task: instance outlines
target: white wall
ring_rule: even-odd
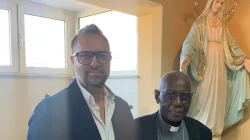
[[[107,80],[107,84],[116,95],[122,98],[126,101],[128,102],[128,104],[133,106],[133,109],[131,109],[132,115],[133,113],[134,118],[137,118],[138,114],[138,78],[135,76],[130,76],[132,77],[126,76],[128,77],[123,77],[111,78]]]

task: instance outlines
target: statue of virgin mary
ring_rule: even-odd
[[[233,125],[243,118],[243,109],[244,109],[248,93],[248,73],[245,68],[246,65],[249,60],[241,51],[235,40],[226,27],[223,20],[223,12],[224,0],[208,0],[205,8],[201,15],[195,20],[189,33],[183,44],[182,49],[180,65],[181,71],[185,72],[190,77],[192,84],[193,96],[188,115],[189,116],[201,122],[211,129],[213,135],[213,139],[221,140],[221,134],[224,129]]]

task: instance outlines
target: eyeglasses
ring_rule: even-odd
[[[180,93],[172,91],[165,91],[167,92],[162,91],[160,92],[164,93],[164,98],[165,96],[166,100],[171,101],[175,101],[179,96],[180,101],[184,103],[187,103],[191,98],[193,94],[193,93],[186,92],[182,93],[178,92]]]
[[[99,64],[104,64],[109,63],[112,57],[111,54],[111,52],[107,51],[92,52],[88,51],[84,51],[82,52],[78,52],[72,55],[75,56],[76,56],[79,63],[84,64],[82,65],[87,65],[91,63],[93,61],[93,57],[95,56]]]

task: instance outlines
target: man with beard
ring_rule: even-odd
[[[110,72],[110,62],[112,57],[111,55],[109,43],[107,39],[96,25],[92,24],[80,30],[78,34],[72,40],[71,46],[73,54],[70,58],[75,70],[76,77],[68,87],[54,95],[46,98],[38,104],[29,122],[29,127],[27,140],[129,140],[133,139],[133,118],[128,105],[124,100],[114,94],[105,84]]]
[[[191,100],[192,95],[191,91],[191,87],[189,78],[183,73],[178,71],[174,71],[165,74],[160,81],[160,89],[155,91],[155,98],[156,102],[160,105],[160,109],[155,114],[149,115],[136,119],[138,136],[138,140],[212,140],[212,134],[210,130],[204,125],[198,121],[188,117],[186,115],[188,111]]]

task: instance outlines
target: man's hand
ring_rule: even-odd
[[[183,60],[181,64],[181,71],[185,73],[187,72],[187,68],[190,63],[191,56],[189,55],[185,55]]]

